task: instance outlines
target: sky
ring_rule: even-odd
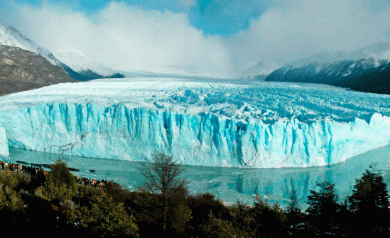
[[[134,71],[146,71],[220,77],[235,77],[241,75],[242,71],[261,62],[265,65],[281,66],[291,61],[307,57],[319,52],[341,50],[352,51],[377,42],[389,42],[390,28],[390,0],[384,0],[261,0],[141,0],[109,1],[97,0],[3,0],[0,4],[0,24],[13,26],[40,45],[45,47],[54,53],[66,50],[79,50],[93,60],[115,70]]]

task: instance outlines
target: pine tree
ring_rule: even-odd
[[[317,181],[316,185],[320,188],[319,192],[314,191],[310,189],[310,194],[312,194],[308,196],[308,201],[309,207],[305,210],[309,215],[309,228],[314,230],[314,234],[319,235],[330,234],[328,233],[334,234],[335,230],[338,225],[336,219],[337,213],[339,209],[338,198],[334,188],[335,184],[331,184],[326,181],[319,184]]]
[[[390,226],[389,225],[390,220],[389,217],[389,196],[386,183],[383,182],[383,178],[380,172],[376,168],[376,164],[371,164],[365,171],[360,179],[356,179],[356,184],[354,187],[352,195],[348,197],[349,206],[349,210],[354,213],[354,220],[356,234],[360,233],[375,234],[378,236],[378,233],[389,235]]]
[[[386,188],[388,186],[383,182],[383,178],[376,168],[376,164],[372,164],[365,171],[360,179],[356,179],[356,185],[354,185],[353,193],[348,199],[350,203],[350,210],[353,212],[365,212],[384,211],[388,210],[389,204],[389,195]]]

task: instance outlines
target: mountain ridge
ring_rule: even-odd
[[[390,67],[390,51],[388,43],[378,43],[367,46],[355,51],[349,52],[340,51],[332,52],[325,52],[319,53],[307,58],[292,62],[274,71],[264,79],[267,81],[292,82],[326,84],[343,87],[358,91],[378,93],[390,93],[390,86],[387,82],[390,77],[389,73],[386,77],[387,70],[383,71],[386,68]],[[373,84],[373,81],[385,87],[381,89]],[[387,81],[381,84],[381,80]]]
[[[107,77],[111,77],[115,75],[122,77],[124,76],[114,71],[109,75],[102,74],[98,72],[96,72],[92,69],[84,68],[85,71],[77,72],[77,68],[75,69],[70,65],[67,64],[70,62],[64,62],[56,57],[52,52],[36,43],[20,32],[15,28],[11,26],[5,26],[0,24],[0,45],[4,45],[12,47],[17,47],[40,55],[45,58],[53,65],[62,67],[67,73],[70,77],[76,80],[83,81]]]

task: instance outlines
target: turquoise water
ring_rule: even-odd
[[[295,188],[303,210],[307,207],[306,203],[309,191],[315,189],[316,182],[328,181],[335,184],[341,201],[351,194],[355,179],[359,178],[372,161],[377,163],[377,168],[381,170],[385,182],[390,186],[390,146],[386,146],[352,158],[342,163],[323,167],[266,169],[252,169],[186,166],[182,177],[188,181],[188,187],[191,194],[210,192],[222,201],[231,202],[241,201],[249,205],[253,204],[255,195],[258,194],[267,201],[271,203],[279,202],[283,207],[287,204],[291,191]],[[10,161],[16,163],[17,160],[32,163],[52,164],[60,157],[70,167],[79,169],[79,172],[73,172],[76,176],[91,178],[112,180],[131,190],[141,186],[144,180],[138,170],[140,163],[118,160],[78,157],[22,150],[10,148]]]

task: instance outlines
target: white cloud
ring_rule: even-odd
[[[92,59],[108,67],[119,70],[135,70],[173,73],[184,73],[189,74],[194,73],[207,76],[229,76],[229,55],[218,37],[204,37],[201,31],[189,25],[187,15],[172,12],[148,11],[135,7],[131,7],[123,3],[113,2],[94,16],[88,16],[66,9],[59,8],[55,5],[44,4],[41,8],[34,8],[28,5],[23,6],[20,10],[20,15],[24,22],[17,27],[39,44],[54,52],[69,49],[75,49],[83,52]]]
[[[237,68],[246,67],[260,60],[278,60],[285,62],[308,56],[321,51],[338,50],[354,50],[375,43],[389,40],[388,35],[390,27],[390,12],[387,10],[374,11],[371,7],[369,0],[331,0],[325,1],[301,0],[294,3],[284,1],[280,1],[259,18],[251,21],[250,28],[235,35],[225,41],[230,50],[233,61],[233,66]]]
[[[90,17],[63,5],[45,3],[39,7],[27,5],[20,6],[10,0],[8,6],[11,13],[2,18],[13,25],[35,41],[54,52],[69,49],[80,50],[92,59],[108,67],[119,70],[136,70],[173,73],[189,73],[213,76],[229,76],[234,71],[238,72],[261,61],[275,61],[284,63],[323,51],[336,50],[354,50],[378,42],[389,41],[390,27],[390,9],[385,0],[300,0],[292,2],[285,0],[274,0],[273,5],[258,18],[250,21],[250,27],[228,38],[223,38],[216,36],[205,36],[202,31],[191,26],[188,19],[189,10],[182,13],[154,11],[127,5],[123,2],[112,2]],[[194,0],[175,0],[184,6],[191,6],[197,2]]]

